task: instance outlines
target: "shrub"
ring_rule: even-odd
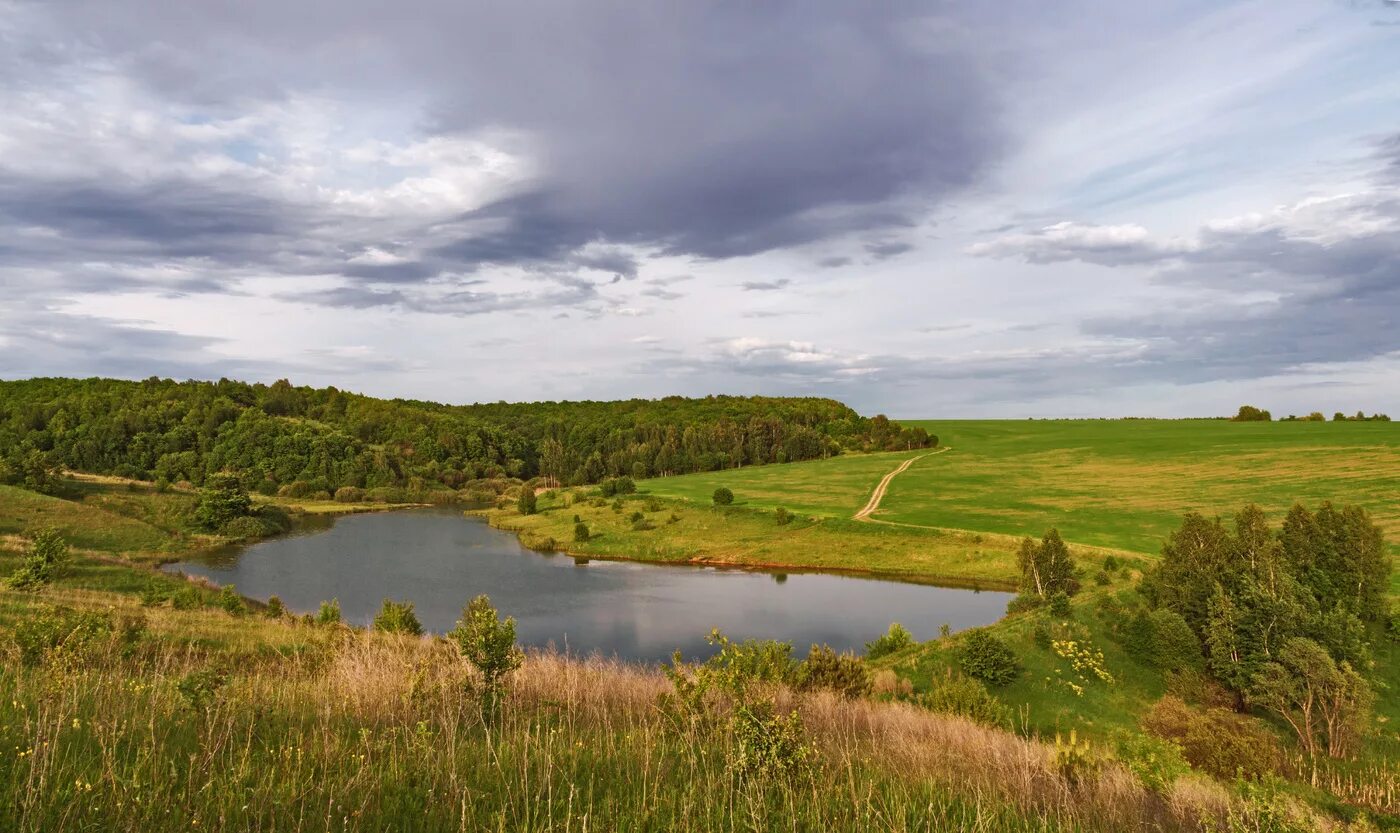
[[[1035,594],[1021,593],[1014,597],[1008,604],[1006,610],[1007,615],[1011,615],[1038,609],[1045,605],[1045,599]]]
[[[1115,571],[1119,568],[1120,564],[1119,560],[1114,555],[1109,555],[1104,558],[1103,569],[1104,572],[1111,573]]]
[[[634,511],[629,517],[629,522],[634,524],[640,521],[644,520],[645,516],[640,512]]]
[[[537,513],[537,499],[534,488],[525,484],[521,489],[517,502],[516,507],[519,513],[523,515],[531,515]]]
[[[788,525],[793,519],[793,514],[784,508],[780,507],[775,510],[775,520],[778,525]]]
[[[957,650],[959,665],[966,674],[994,686],[1006,685],[1015,679],[1019,672],[1019,664],[1012,649],[1001,639],[985,629],[977,629],[967,633]]]
[[[203,599],[197,588],[186,584],[175,591],[171,596],[172,607],[177,610],[192,610],[203,606]]]
[[[13,626],[13,636],[22,664],[32,666],[40,665],[46,661],[55,661],[70,665],[81,665],[100,659],[106,652],[107,641],[113,630],[111,617],[88,611],[76,611],[62,606],[20,618]]]
[[[1245,778],[1258,778],[1278,770],[1282,757],[1277,739],[1255,719],[1222,709],[1195,710],[1174,695],[1166,695],[1154,704],[1142,719],[1143,729],[1157,737],[1174,741],[1181,747],[1183,757],[1195,768],[1224,779],[1233,779],[1238,775]]]
[[[227,681],[227,675],[222,669],[206,668],[187,673],[176,684],[177,690],[191,710],[198,712],[204,711],[216,702],[217,696]]]
[[[777,714],[771,702],[741,705],[736,709],[731,720],[731,728],[734,738],[734,747],[729,759],[729,767],[734,774],[743,779],[775,779],[790,780],[806,776],[813,770],[816,751],[806,742],[804,728],[797,713],[793,711],[785,715]]]
[[[21,563],[5,582],[8,586],[16,590],[36,590],[48,584],[59,575],[68,561],[69,551],[68,545],[59,535],[56,530],[46,529],[36,532],[31,536],[26,553]]]
[[[259,518],[251,516],[243,516],[226,521],[219,529],[219,534],[236,541],[242,541],[260,538],[267,534],[268,530]]]
[[[713,492],[712,499],[714,504],[718,506],[724,506],[731,505],[735,499],[732,491],[725,487],[719,487]]]
[[[1174,741],[1142,733],[1117,730],[1112,737],[1117,758],[1139,779],[1144,786],[1156,793],[1163,794],[1176,780],[1190,772],[1190,767],[1183,755],[1180,745]]]
[[[636,488],[635,483],[632,478],[625,476],[609,478],[603,480],[600,484],[600,493],[605,497],[612,497],[620,495],[632,494],[636,492]]]
[[[1108,571],[1101,570],[1095,574],[1095,581],[1098,586],[1107,586],[1112,583],[1112,579]]]
[[[524,656],[516,645],[515,621],[512,617],[502,620],[487,595],[479,595],[469,602],[455,626],[448,636],[459,648],[463,656],[481,675],[484,695],[483,706],[489,711],[494,710],[506,677],[520,666]]]
[[[885,634],[872,641],[865,644],[865,654],[868,659],[876,659],[902,650],[915,644],[912,634],[898,622],[893,622]]]
[[[1012,709],[992,695],[983,683],[963,674],[948,670],[944,676],[933,678],[929,691],[921,695],[916,702],[934,712],[963,716],[981,724],[1010,730],[1015,723]]]
[[[631,522],[631,528],[633,532],[647,531],[655,528],[654,524],[653,524],[644,517],[641,517]]]
[[[824,689],[833,691],[850,700],[870,693],[872,686],[870,674],[863,661],[857,657],[847,654],[839,654],[826,645],[812,645],[808,657],[801,663],[797,671],[798,687],[804,690]]]
[[[314,621],[319,625],[331,625],[340,623],[342,621],[341,608],[339,601],[333,598],[331,601],[323,601],[320,605]]]
[[[620,513],[623,509],[623,503],[621,499],[615,499],[611,506],[611,510],[616,513]]]
[[[272,595],[268,600],[266,607],[264,611],[264,615],[272,619],[279,619],[285,615],[287,611],[280,597],[276,595]]]
[[[297,480],[279,487],[277,491],[277,496],[292,498],[306,498],[316,491],[315,487],[311,483],[301,480]]]
[[[245,601],[237,592],[235,585],[230,584],[221,588],[217,600],[218,606],[225,611],[234,616],[244,616],[248,611]]]
[[[1073,613],[1069,597],[1064,591],[1053,593],[1049,600],[1049,611],[1052,616],[1063,619],[1071,617]]]
[[[334,496],[334,501],[342,503],[356,503],[363,502],[366,498],[366,493],[363,489],[353,486],[342,486],[335,491]]]
[[[141,604],[147,607],[158,606],[163,604],[170,599],[171,591],[167,583],[153,578],[143,589],[140,595]]]
[[[1048,622],[1042,620],[1035,623],[1032,630],[1032,637],[1035,644],[1042,649],[1048,650],[1052,647],[1053,637],[1051,629]]]
[[[580,543],[587,542],[590,538],[590,531],[588,526],[584,523],[578,520],[578,516],[575,516],[576,520],[574,526],[574,532],[573,541]]]
[[[1152,658],[1158,668],[1166,670],[1201,670],[1204,666],[1204,656],[1200,640],[1182,615],[1171,609],[1157,609],[1150,614],[1152,626]]]
[[[373,620],[373,626],[375,630],[390,633],[406,634],[419,637],[423,632],[422,626],[416,616],[412,602],[396,602],[387,598],[383,602],[380,610]]]

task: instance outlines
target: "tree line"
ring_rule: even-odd
[[[648,400],[476,404],[461,406],[411,400],[385,400],[327,388],[296,387],[283,379],[269,386],[228,380],[179,382],[154,377],[143,381],[50,378],[0,382],[0,480],[43,490],[54,468],[200,485],[216,472],[234,473],[246,489],[269,493],[295,483],[312,492],[397,487],[418,491],[456,489],[481,478],[545,478],[570,486],[621,476],[639,478],[826,457],[846,452],[928,447],[937,444],[922,428],[901,426],[882,416],[867,418],[831,399],[718,396]]]

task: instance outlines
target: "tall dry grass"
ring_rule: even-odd
[[[716,721],[701,727],[681,721],[661,703],[671,686],[659,671],[609,660],[532,652],[514,677],[499,717],[483,716],[470,672],[451,645],[441,640],[399,638],[340,629],[307,629],[295,651],[227,654],[195,641],[159,640],[126,660],[107,655],[31,668],[8,666],[0,681],[0,809],[0,828],[19,830],[206,830],[275,831],[416,830],[968,830],[983,831],[1134,830],[1195,831],[1224,816],[1233,801],[1224,789],[1202,779],[1181,781],[1165,796],[1147,791],[1120,767],[1108,763],[1076,784],[1064,778],[1046,744],[912,706],[772,690],[780,710],[796,709],[818,763],[802,778],[741,778],[730,764],[735,741],[716,702]],[[212,669],[227,676],[198,707],[190,704],[190,674]]]

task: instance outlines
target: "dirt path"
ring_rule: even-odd
[[[951,447],[942,447],[931,452],[908,459],[884,476],[872,493],[866,505],[853,516],[853,520],[862,521],[871,521],[870,516],[878,509],[890,483],[896,476],[905,471],[916,461],[932,455],[950,450]]]

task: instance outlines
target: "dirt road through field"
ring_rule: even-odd
[[[932,455],[950,450],[951,447],[941,447],[932,452],[909,459],[903,462],[893,470],[885,475],[874,489],[866,505],[853,516],[853,520],[864,521],[871,520],[870,515],[878,509],[890,483],[896,476],[905,471],[916,461]]]

